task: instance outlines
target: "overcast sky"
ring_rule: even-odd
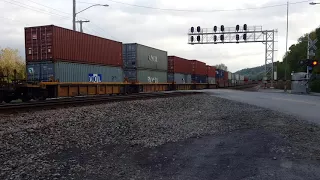
[[[207,45],[191,45],[187,44],[188,40],[187,31],[192,26],[198,26],[210,28],[216,25],[218,26],[233,27],[238,24],[242,26],[245,22],[249,26],[261,26],[267,30],[278,29],[278,42],[276,46],[278,50],[275,60],[281,61],[285,51],[286,13],[286,5],[286,0],[190,0],[118,0],[114,1],[108,0],[77,0],[77,12],[89,6],[87,3],[99,3],[111,5],[108,7],[94,7],[79,14],[77,19],[87,19],[92,22],[84,24],[84,32],[127,43],[130,42],[135,42],[167,51],[169,55],[174,55],[183,57],[187,59],[197,59],[212,65],[223,63],[227,65],[229,70],[233,72],[244,68],[256,66],[264,64],[264,53],[265,47],[262,43]],[[72,29],[72,0],[0,0],[0,17],[1,21],[0,34],[0,47],[8,47],[20,49],[22,56],[24,53],[24,27],[52,24]],[[300,36],[314,29],[320,25],[320,5],[313,6],[309,5],[309,1],[301,2],[304,0],[290,0],[291,4],[289,10],[289,46],[297,41]],[[228,11],[199,12],[173,11],[176,10],[192,10],[197,11],[226,10]],[[147,6],[153,8],[142,8],[137,6]],[[174,9],[174,10],[158,10],[161,9]],[[248,9],[239,11],[234,9]],[[270,8],[258,8],[267,6]]]

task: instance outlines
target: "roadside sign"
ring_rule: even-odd
[[[317,50],[317,48],[315,44],[316,44],[318,40],[317,39],[313,40],[309,39],[309,49],[312,50],[310,49]]]

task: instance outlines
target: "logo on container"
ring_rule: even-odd
[[[89,74],[89,82],[96,82],[94,83],[102,82],[102,75],[100,74]]]
[[[28,68],[28,73],[30,74],[34,74],[34,68],[30,67],[32,68]]]
[[[151,83],[158,83],[158,78],[156,77],[150,77],[149,75],[148,80],[148,82]]]
[[[158,62],[157,57],[158,56],[149,55],[148,58],[148,60],[154,62]]]

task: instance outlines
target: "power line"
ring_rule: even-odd
[[[252,10],[262,9],[271,8],[282,6],[286,6],[287,4],[288,3],[282,4],[273,5],[258,7],[245,8],[233,9],[223,9],[217,10],[219,9],[213,10],[195,10],[179,9],[161,8],[154,7],[148,6],[139,5],[127,3],[111,0],[106,0],[108,1],[120,4],[137,7],[142,8],[158,10],[167,11],[187,12],[208,12],[206,13],[213,12],[222,12],[235,11]],[[301,1],[289,3],[290,4],[299,4],[309,2],[313,0],[303,0],[305,1]],[[91,4],[99,4],[97,3],[92,3],[80,1],[78,1],[78,3]]]
[[[71,15],[71,13],[67,13],[63,11],[50,7],[39,3],[31,0],[27,0],[35,4],[48,8],[59,12],[64,14]]]
[[[58,16],[62,18],[68,18],[70,17],[60,15],[52,12],[43,11],[42,9],[39,9],[29,5],[27,5],[23,3],[21,3],[17,1],[12,0],[8,1],[6,0],[2,0],[0,1],[4,1],[4,2],[18,6],[31,10],[45,14]]]

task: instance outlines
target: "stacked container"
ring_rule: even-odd
[[[240,75],[240,85],[243,85],[244,83],[244,76],[242,75]]]
[[[192,82],[195,83],[207,83],[207,69],[206,64],[200,61],[196,60],[191,60],[192,70]]]
[[[207,73],[208,83],[211,84],[216,84],[215,75],[216,77],[216,68],[213,66],[207,66]]]
[[[168,61],[167,52],[157,49],[139,44],[135,43],[130,43],[128,44],[123,44],[123,65],[125,78],[130,82],[149,83],[167,83],[167,79]]]
[[[192,66],[191,61],[184,59],[180,57],[174,56],[168,56],[168,83],[172,83],[173,82],[179,84],[186,84],[184,83],[190,84],[191,82]]]
[[[232,73],[228,71],[228,86],[232,86]]]
[[[216,75],[215,80],[216,78],[216,83],[217,83],[219,87],[225,87],[225,85],[224,81],[225,83],[224,78],[225,72],[224,71],[220,69],[216,69]]]
[[[61,82],[123,82],[122,59],[122,43],[82,33],[59,27],[52,25],[48,26],[42,26],[25,28],[25,48],[27,68],[27,79],[30,81],[54,81],[58,80]]]

